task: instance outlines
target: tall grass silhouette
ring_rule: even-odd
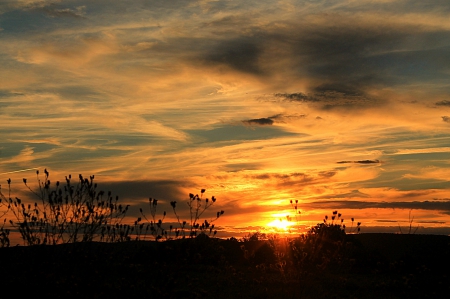
[[[157,214],[158,200],[153,198],[149,198],[149,205],[148,205],[151,217],[146,215],[144,209],[140,209],[141,216],[135,222],[137,240],[145,239],[148,232],[155,240],[166,239],[173,239],[190,237],[190,238],[198,236],[198,234],[205,234],[209,236],[215,236],[217,233],[214,222],[222,215],[225,214],[223,210],[217,212],[215,217],[209,220],[201,218],[204,212],[210,208],[217,200],[215,196],[212,196],[211,199],[202,197],[205,192],[205,189],[201,189],[200,195],[190,193],[187,202],[186,202],[189,208],[189,215],[190,221],[182,220],[177,212],[177,201],[171,201],[170,204],[177,221],[177,228],[172,225],[164,226],[164,220],[167,214],[164,210],[162,216],[157,219]]]

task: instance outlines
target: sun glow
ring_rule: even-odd
[[[276,219],[272,221],[268,223],[267,222],[267,227],[278,231],[283,231],[288,232],[289,229],[292,224],[292,223],[286,220],[278,219]]]

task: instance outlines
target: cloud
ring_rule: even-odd
[[[447,222],[445,221],[417,221],[417,223],[426,224],[444,224]]]
[[[36,158],[34,154],[35,154],[34,147],[29,147],[31,146],[26,145],[24,149],[21,150],[19,154],[8,161],[5,162],[12,162],[21,164],[22,163],[27,163],[31,162]]]
[[[187,183],[175,180],[149,180],[147,181],[101,181],[99,184],[99,190],[107,191],[111,191],[111,193],[127,200],[133,200],[140,199],[145,202],[150,197],[160,200],[164,200],[168,202],[186,197],[189,194],[184,194],[182,187]]]
[[[356,18],[352,20],[339,20],[337,15],[328,19],[329,23],[309,28],[301,31],[297,41],[292,45],[299,53],[305,55],[307,59],[302,59],[308,74],[313,76],[321,82],[312,88],[316,92],[322,93],[326,95],[335,92],[338,97],[353,97],[357,100],[374,100],[365,96],[368,89],[384,86],[396,86],[404,84],[408,81],[420,81],[422,76],[412,73],[421,70],[424,77],[433,76],[432,71],[445,72],[447,66],[439,65],[439,60],[449,61],[440,49],[434,49],[438,43],[430,43],[430,40],[441,38],[448,38],[450,33],[445,31],[435,31],[414,26],[400,26],[386,22],[382,24],[376,24]],[[415,46],[409,42],[410,36],[416,36]],[[410,64],[410,69],[401,68],[400,66]],[[351,22],[356,22],[359,26],[354,26]],[[436,57],[432,57],[431,53],[435,53]],[[404,52],[408,49],[413,52]]]
[[[21,0],[17,1],[2,1],[2,3],[0,3],[0,14],[6,13],[13,10],[20,9],[28,10],[33,9],[40,8],[44,7],[48,5],[51,5],[61,1],[55,0]]]
[[[440,106],[450,106],[450,101],[448,100],[444,100],[442,101],[436,102],[435,105]]]
[[[64,8],[60,6],[62,1],[58,0],[22,0],[24,1],[7,2],[0,5],[0,14],[8,12],[14,10],[19,10],[35,12],[42,12],[51,17],[62,17],[79,18],[83,18],[86,13],[86,5],[78,6],[71,8]]]
[[[424,148],[404,149],[399,149],[392,153],[390,154],[393,155],[405,155],[418,154],[437,153],[445,153],[450,152],[450,147],[446,147],[444,146],[442,147],[434,147]]]
[[[448,181],[448,179],[450,175],[450,169],[444,166],[444,167],[431,166],[427,166],[427,167],[422,168],[415,171],[415,173],[408,173],[403,176],[404,178],[413,179],[424,179],[422,180],[430,179],[442,181]]]
[[[293,93],[277,93],[273,95],[277,98],[281,98],[285,101],[307,103],[319,105],[321,109],[327,110],[340,107],[345,107],[349,108],[354,107],[371,105],[373,101],[379,102],[377,100],[368,96],[360,90],[355,90],[352,88],[346,88],[345,86],[337,84],[335,85],[329,84],[325,84],[313,88],[314,92],[307,94],[301,92]]]
[[[276,189],[283,188],[297,188],[300,186],[311,186],[325,183],[330,181],[337,173],[334,171],[323,171],[313,174],[308,174],[299,172],[285,173],[270,173],[250,174],[242,176],[246,180],[259,180],[264,181],[264,184],[268,186],[276,186]]]
[[[250,125],[271,125],[275,122],[270,118],[260,118],[258,119],[253,119],[241,121],[245,124]]]
[[[285,100],[289,101],[306,102],[312,101],[313,102],[317,101],[317,99],[312,96],[309,96],[304,93],[300,92],[296,92],[298,93],[278,93],[274,94],[275,97],[282,98]]]
[[[297,119],[301,119],[306,117],[306,115],[302,114],[294,114],[288,115],[282,114],[278,114],[273,116],[265,118],[253,119],[245,120],[241,121],[246,125],[262,125],[260,126],[268,125],[272,125],[275,123],[284,123]]]
[[[275,86],[281,86],[294,81],[304,82],[303,87],[295,92],[277,92],[273,94],[275,99],[314,104],[325,110],[337,108],[376,107],[388,101],[378,95],[381,89],[398,87],[420,82],[430,82],[434,79],[441,80],[448,77],[450,61],[444,50],[448,45],[441,40],[449,40],[450,32],[442,29],[386,21],[382,23],[356,16],[343,19],[338,14],[309,16],[310,24],[305,20],[279,22],[277,26],[271,24],[257,29],[249,27],[246,36],[230,38],[226,37],[218,42],[219,46],[206,48],[206,56],[211,64],[224,64],[235,70],[255,75],[261,80]],[[413,36],[415,41],[411,43]]]
[[[336,200],[334,201],[317,201],[303,204],[304,207],[308,207],[312,209],[318,208],[325,209],[327,208],[332,209],[368,209],[372,208],[383,209],[405,209],[409,210],[411,209],[432,210],[441,211],[450,214],[450,206],[449,201],[429,201],[393,202],[362,201],[344,200]]]
[[[43,7],[42,10],[48,15],[52,17],[65,17],[82,18],[85,16],[86,12],[86,6],[79,6],[73,9],[67,8],[57,8],[53,6],[46,6],[48,7]]]
[[[211,49],[209,54],[204,59],[207,63],[217,65],[223,65],[235,70],[256,75],[262,75],[264,70],[260,69],[262,65],[258,61],[261,54],[261,49],[258,43],[253,42],[251,38],[240,38],[229,40],[219,41],[217,47]]]
[[[373,160],[367,160],[351,161],[342,161],[336,162],[339,164],[353,163],[360,164],[377,164],[381,163],[381,161],[377,159]]]
[[[292,180],[308,182],[313,180],[312,176],[308,175],[304,173],[291,173],[287,174],[273,173],[266,173],[262,174],[258,174],[253,176],[250,176],[255,179],[265,180],[271,178],[273,178],[279,180]]]

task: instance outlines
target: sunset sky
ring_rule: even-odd
[[[210,213],[226,212],[215,224],[228,233],[243,234],[295,213],[288,201],[298,199],[301,212],[293,226],[303,229],[322,221],[324,216],[338,209],[348,226],[352,217],[361,222],[361,232],[399,232],[404,231],[412,219],[418,233],[450,234],[450,17],[450,1],[388,0],[219,1],[207,0],[64,1],[0,0],[0,183],[4,193],[7,178],[12,178],[12,192],[24,197],[22,177],[35,184],[35,171],[49,169],[51,181],[63,180],[66,175],[94,175],[100,189],[110,190],[132,206],[131,219],[149,197],[158,198],[171,217],[169,201],[178,200],[181,214],[187,217],[187,206],[180,203],[204,187],[206,197],[215,196],[217,200]]]

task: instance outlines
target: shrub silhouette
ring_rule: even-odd
[[[294,264],[308,267],[309,266],[324,268],[326,268],[331,265],[339,265],[345,256],[345,251],[347,247],[347,243],[344,220],[338,211],[333,211],[331,217],[325,216],[322,223],[319,223],[311,228],[307,233],[299,238],[291,240],[290,246],[294,259]],[[359,233],[361,224],[359,221],[355,229]],[[352,225],[354,221],[354,218],[352,218]]]
[[[38,199],[34,202],[26,202],[19,198],[11,198],[11,179],[7,179],[8,187],[8,197],[4,195],[0,188],[0,207],[3,211],[0,215],[3,222],[0,228],[0,247],[10,247],[10,230],[5,226],[8,222],[12,229],[18,231],[25,245],[36,245],[99,241],[106,242],[117,242],[146,239],[147,234],[151,236],[156,240],[191,237],[195,237],[202,234],[216,235],[217,231],[213,222],[224,214],[223,210],[216,213],[216,217],[210,220],[201,220],[202,214],[216,202],[216,197],[202,199],[206,189],[201,189],[200,195],[189,194],[188,204],[190,213],[190,221],[181,221],[176,209],[177,202],[173,200],[170,204],[177,219],[178,227],[164,227],[165,210],[162,217],[157,219],[157,213],[158,199],[149,198],[150,215],[148,218],[141,207],[140,211],[141,215],[132,225],[121,223],[129,210],[129,205],[123,207],[119,202],[118,197],[113,198],[110,192],[98,191],[93,175],[86,179],[80,174],[75,183],[71,175],[67,176],[64,183],[57,182],[53,185],[49,179],[50,173],[45,169],[43,179],[41,179],[40,172],[36,171],[38,188],[35,192],[28,184],[28,180],[24,178],[23,182],[26,188]],[[7,223],[7,216],[13,216]]]
[[[118,196],[114,200],[110,192],[97,191],[97,185],[94,181],[94,176],[85,179],[80,173],[77,183],[73,182],[71,175],[65,178],[65,183],[61,184],[58,180],[53,186],[49,178],[49,173],[45,168],[43,181],[38,171],[36,172],[38,186],[38,190],[34,191],[27,183],[27,179],[23,178],[23,183],[30,192],[36,196],[37,200],[33,203],[26,203],[19,198],[11,198],[11,180],[7,180],[9,195],[7,199],[0,191],[2,203],[7,205],[6,215],[12,214],[14,220],[9,220],[10,225],[20,233],[25,245],[57,244],[66,243],[85,242],[97,240],[118,241],[126,239],[130,228],[120,223],[127,213],[129,206],[123,206],[118,203]],[[6,240],[9,233],[2,226],[1,237],[2,243],[9,244]]]

